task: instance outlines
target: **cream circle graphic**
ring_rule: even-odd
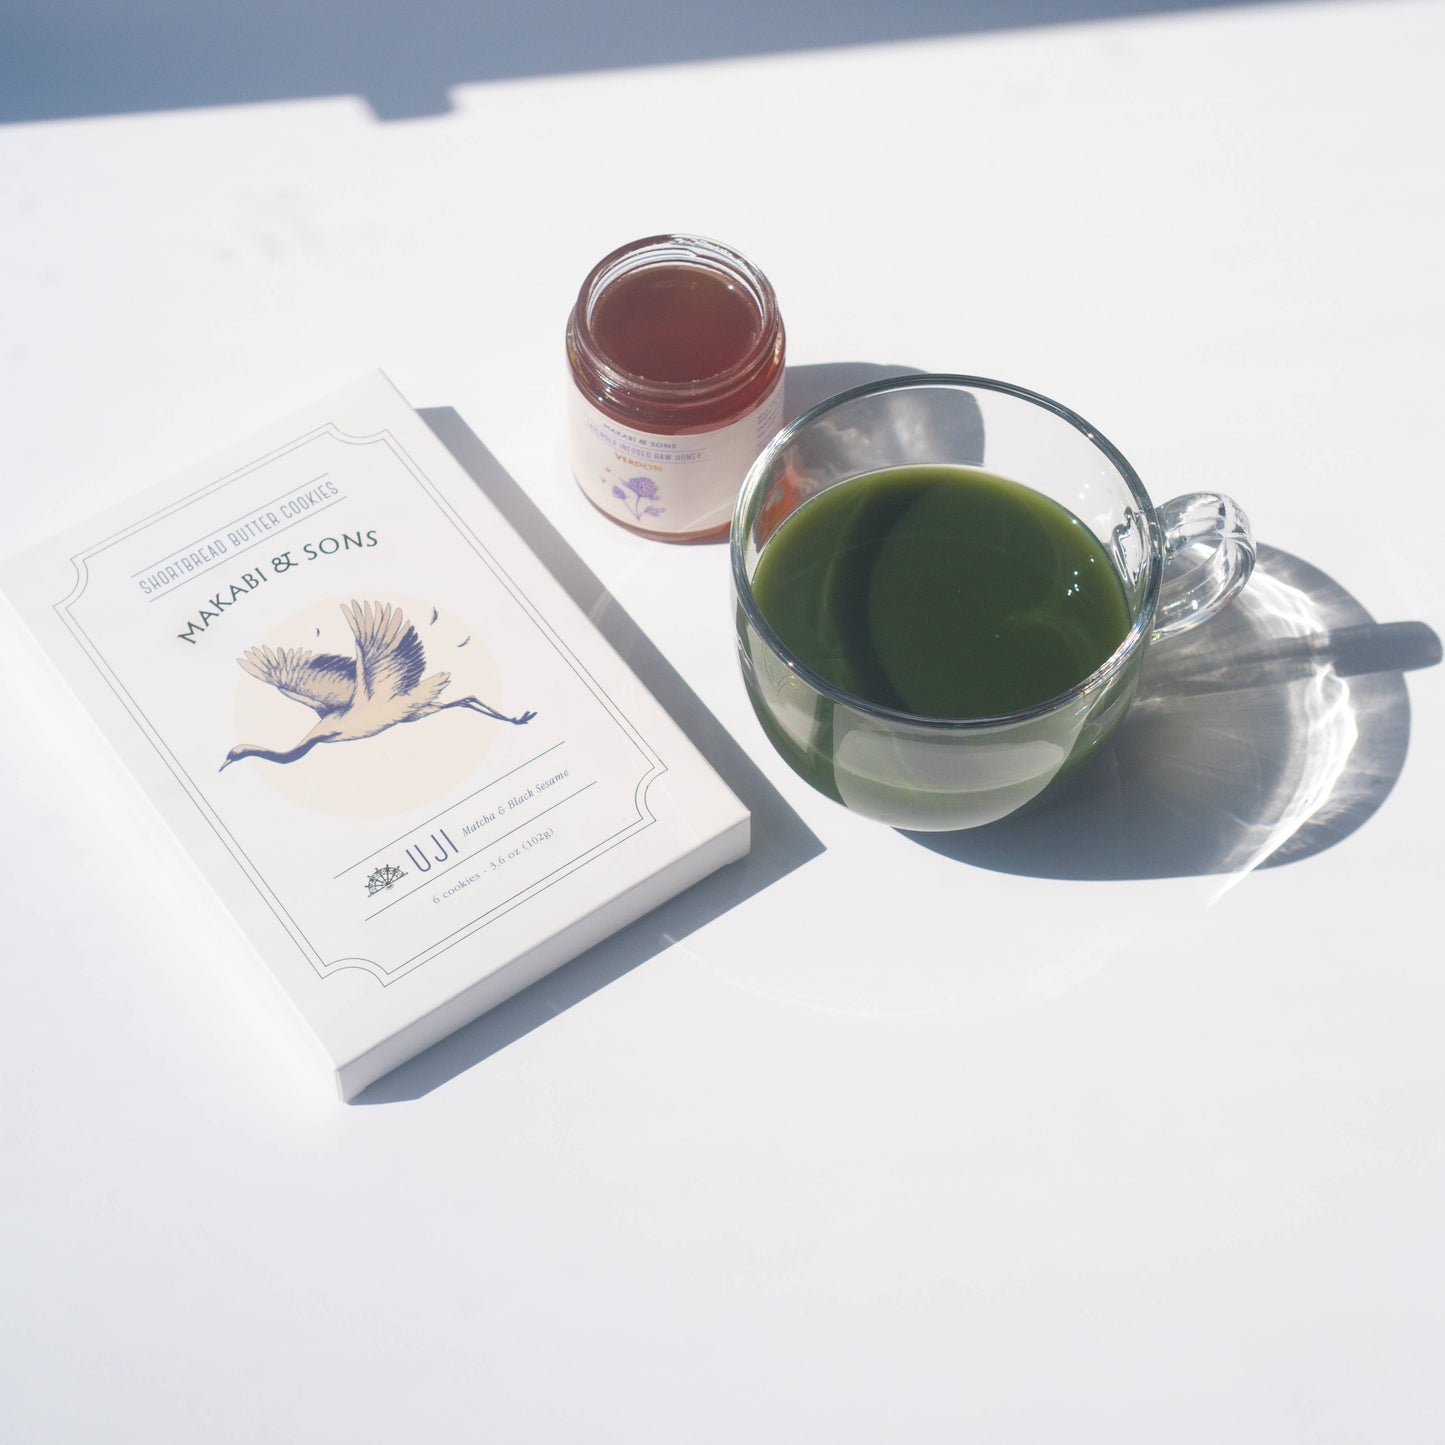
[[[312,812],[341,817],[381,817],[410,811],[440,798],[464,781],[512,724],[452,703],[471,697],[509,716],[523,716],[525,699],[507,698],[493,657],[479,628],[421,598],[391,595],[372,598],[335,597],[294,613],[265,635],[250,639],[248,648],[311,654],[313,659],[339,659],[324,670],[342,693],[352,686],[346,674],[357,661],[357,642],[346,613],[354,606],[398,609],[405,620],[393,634],[404,643],[407,627],[414,629],[424,655],[423,680],[444,673],[450,680],[435,694],[437,709],[363,737],[322,742],[287,763],[256,755],[239,757],[229,766],[241,768],[291,803]],[[275,683],[242,667],[237,668],[235,719],[238,744],[279,754],[294,750],[318,723],[318,711],[280,691]]]

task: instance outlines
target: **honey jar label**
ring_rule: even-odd
[[[688,535],[726,527],[744,479],[754,459],[781,425],[783,394],[781,378],[755,409],[728,425],[700,433],[666,435],[635,429],[608,416],[573,388],[570,407],[570,446],[573,471],[586,496],[603,512],[626,525],[649,532]]]

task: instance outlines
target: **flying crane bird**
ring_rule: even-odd
[[[320,743],[353,741],[374,736],[396,725],[412,722],[450,708],[466,708],[496,720],[521,725],[536,716],[531,710],[509,718],[471,695],[443,702],[438,699],[450,681],[450,673],[440,672],[424,677],[425,654],[417,631],[397,606],[352,601],[341,608],[356,642],[355,658],[329,653],[318,655],[304,649],[252,647],[237,662],[252,676],[276,688],[284,696],[313,708],[319,721],[292,749],[280,751],[243,743],[231,749],[220,768],[249,756],[283,764],[293,763]]]

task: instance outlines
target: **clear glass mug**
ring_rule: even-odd
[[[862,815],[911,830],[952,830],[990,823],[1032,802],[1070,772],[1108,737],[1128,707],[1148,645],[1206,621],[1245,585],[1254,564],[1254,546],[1247,518],[1230,498],[1211,493],[1189,493],[1156,507],[1125,457],[1083,418],[1046,397],[1000,381],[957,375],[911,375],[858,387],[829,399],[786,426],[763,451],[748,473],[733,517],[730,548],[737,644],[746,689],[766,734],[788,764],[818,790]],[[792,657],[759,608],[751,586],[761,556],[783,520],[821,490],[880,469],[921,464],[972,465],[1022,484],[1062,505],[1090,528],[1114,564],[1127,600],[1131,625],[1110,658],[1066,692],[1027,709],[1001,716],[942,719],[910,715],[848,695]]]

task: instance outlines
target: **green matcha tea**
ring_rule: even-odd
[[[1068,691],[1093,673],[1118,648],[1131,623],[1123,586],[1102,544],[1079,519],[1050,499],[1000,476],[962,466],[910,466],[864,474],[813,496],[783,522],[762,551],[752,583],[758,606],[790,654],[836,687],[869,703],[921,716],[945,719],[992,717],[1023,710]]]

